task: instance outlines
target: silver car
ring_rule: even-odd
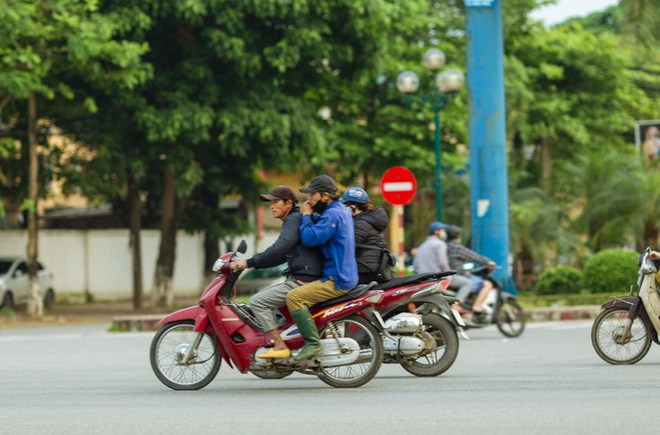
[[[26,258],[14,257],[0,257],[0,307],[4,308],[15,309],[16,305],[27,303],[29,291],[29,278]],[[55,300],[55,293],[53,285],[53,275],[38,261],[38,277],[42,294],[45,309],[51,309]]]

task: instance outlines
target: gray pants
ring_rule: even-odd
[[[471,293],[473,287],[473,283],[471,279],[467,277],[462,275],[454,274],[450,283],[449,288],[456,291],[456,297],[460,299],[463,303]]]
[[[251,297],[250,304],[254,314],[263,328],[268,331],[277,329],[277,322],[273,309],[286,306],[286,295],[293,289],[301,286],[306,283],[298,281],[294,277],[289,277],[284,281],[267,287]]]

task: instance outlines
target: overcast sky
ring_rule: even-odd
[[[618,0],[559,0],[557,4],[541,8],[532,13],[533,18],[543,20],[548,26],[556,24],[572,17],[581,16],[585,16],[592,12],[599,11],[618,3]]]

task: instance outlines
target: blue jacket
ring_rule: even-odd
[[[300,227],[300,235],[302,244],[310,248],[320,246],[324,257],[323,264],[323,275],[320,281],[325,281],[334,277],[335,288],[339,290],[351,290],[357,285],[358,281],[357,265],[355,257],[354,226],[351,214],[339,201],[332,201],[318,217],[315,223],[309,215],[303,215]]]

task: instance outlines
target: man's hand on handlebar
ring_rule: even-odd
[[[490,271],[491,269],[491,271],[495,269],[496,265],[496,263],[492,261],[488,262],[487,266]]]
[[[233,261],[229,263],[230,269],[233,273],[234,272],[247,268],[247,262],[244,260],[236,260],[238,261]]]

